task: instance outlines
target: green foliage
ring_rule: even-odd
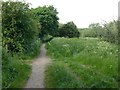
[[[51,58],[53,62],[48,68],[46,72],[46,84],[47,88],[52,87],[61,88],[59,87],[69,88],[71,87],[78,88],[117,88],[118,78],[118,49],[116,45],[114,44],[109,43],[105,41],[100,40],[96,38],[78,38],[80,39],[72,38],[69,39],[65,38],[56,38],[47,44],[48,52],[48,53]],[[63,84],[64,82],[64,86]]]
[[[2,47],[2,77],[3,75],[2,82],[2,87],[6,89],[9,88],[23,88],[31,72],[31,64],[30,66],[31,59],[35,58],[40,52],[39,51],[41,50],[39,50],[41,43],[39,38],[38,40],[39,30],[38,32],[39,26],[39,24],[37,19],[33,12],[29,9],[29,5],[23,2],[16,1],[18,2],[11,1],[7,1],[2,3],[2,24],[3,42],[0,41],[0,46],[1,44],[0,50]],[[0,39],[1,41],[1,37]]]
[[[62,37],[69,37],[70,38],[75,37],[79,37],[80,34],[76,26],[73,22],[68,22],[68,23],[60,26],[59,29],[59,36]]]
[[[24,62],[24,61],[19,58],[18,59],[18,55],[11,56],[10,53],[8,53],[3,49],[2,59],[4,60],[2,64],[2,88],[10,88],[11,87],[12,88],[17,87],[18,88],[19,87],[23,87],[23,86],[25,83],[27,79],[29,74],[30,74],[30,65],[28,65],[25,63]],[[21,81],[17,79],[20,78],[21,78]],[[12,85],[15,84],[14,86]],[[18,86],[17,85],[18,83]]]
[[[31,12],[30,13],[29,5],[25,3],[21,2],[17,2],[9,1],[11,2],[7,1],[9,2],[3,2],[2,5],[2,24],[3,40],[3,45],[8,51],[13,52],[21,52],[25,50],[28,50],[29,49],[29,45],[31,44],[35,37],[37,30],[35,22],[33,19],[33,16]]]
[[[103,39],[107,41],[112,43],[116,43],[117,45],[118,41],[118,21],[114,21],[112,22],[111,22],[104,24],[104,29],[103,27],[104,30]]]
[[[3,47],[2,58],[2,87],[5,88],[19,88],[17,87],[23,88],[26,83],[27,79],[28,81],[29,76],[31,73],[31,66],[30,64],[33,58],[34,58],[39,55],[40,51],[40,47],[41,43],[40,44],[39,40],[38,40],[34,41],[34,42],[31,48],[33,51],[34,52],[25,53],[13,54],[6,52],[6,51]]]
[[[67,88],[65,87],[70,88],[79,88],[82,86],[82,83],[79,81],[74,78],[75,77],[71,75],[68,71],[67,69],[66,71],[66,67],[65,67],[59,63],[55,63],[51,66],[48,66],[48,67],[45,73],[46,77],[45,75],[45,83],[47,83],[45,87],[50,88]],[[50,77],[53,76],[54,76],[54,78]],[[80,87],[80,82],[81,84],[81,85]]]
[[[29,49],[28,49],[29,51],[24,52],[25,55],[27,56],[28,59],[28,56],[32,58],[29,58],[30,59],[34,58],[34,57],[38,56],[40,54],[40,46],[41,46],[42,42],[40,41],[40,39],[36,38],[36,40],[33,41],[30,46]],[[26,58],[23,58],[26,59]],[[25,57],[25,56],[24,57]]]
[[[103,33],[103,29],[102,26],[98,23],[93,23],[89,25],[89,28],[86,28],[82,30],[79,30],[81,33],[83,37],[100,37],[100,39]]]
[[[58,12],[57,11],[53,6],[50,6],[46,7],[48,6],[42,6],[44,7],[40,7],[33,9],[33,11],[36,15],[37,17],[38,15],[39,21],[41,28],[40,36],[42,40],[43,40],[46,35],[56,36],[58,31],[58,20],[59,18],[57,16]]]
[[[82,37],[97,37],[109,42],[114,43],[116,43],[117,45],[118,41],[118,31],[117,26],[118,28],[118,22],[116,21],[111,21],[111,22],[104,24],[103,27],[98,23],[94,23],[89,25],[89,28],[83,30],[79,29],[80,32]]]

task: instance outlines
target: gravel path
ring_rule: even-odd
[[[33,60],[32,69],[32,73],[29,79],[25,88],[45,88],[44,85],[44,78],[45,74],[44,76],[45,67],[49,64],[50,64],[50,59],[46,56],[46,52],[45,45],[44,43],[41,47],[41,53],[39,57],[34,61]]]

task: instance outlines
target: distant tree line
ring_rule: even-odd
[[[118,28],[119,24],[118,26],[118,21],[114,21],[116,20],[109,22],[110,23],[104,22],[106,23],[101,25],[98,23],[93,23],[89,25],[89,28],[81,29],[79,29],[80,32],[82,37],[94,37],[101,38],[101,39],[112,43],[116,43],[117,45],[118,41],[118,35],[119,37],[118,32]]]

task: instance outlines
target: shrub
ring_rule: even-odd
[[[68,38],[79,37],[80,35],[80,34],[78,30],[76,25],[72,22],[67,22],[69,23],[62,25],[64,26],[59,27],[59,36],[62,37],[70,37]]]
[[[21,2],[6,1],[8,2],[3,2],[2,5],[2,24],[3,40],[3,46],[10,52],[21,52],[28,49],[29,46],[32,42],[33,41],[36,34],[37,30],[35,22],[35,20],[33,20],[33,14],[30,12],[29,5],[25,3]]]

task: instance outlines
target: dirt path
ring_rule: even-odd
[[[25,88],[44,88],[44,78],[45,74],[44,76],[45,67],[49,64],[50,64],[50,59],[46,56],[46,52],[45,45],[44,43],[41,47],[41,53],[39,57],[33,62],[32,67],[32,73],[29,79]]]

